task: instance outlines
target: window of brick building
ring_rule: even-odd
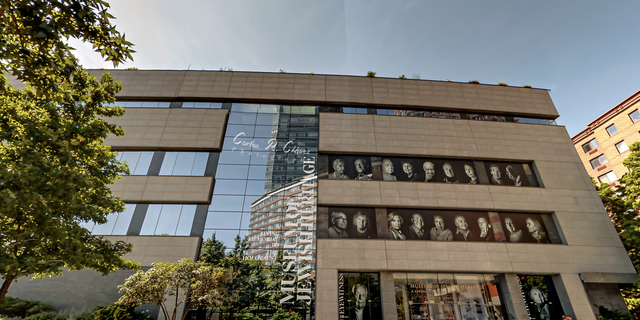
[[[590,161],[591,164],[593,168],[595,168],[599,167],[604,164],[607,163],[607,160],[603,153],[597,157],[591,160]]]
[[[640,113],[638,109],[636,109],[636,110],[630,113],[629,116],[632,122],[635,123],[639,121],[640,121]]]
[[[609,135],[611,136],[615,135],[618,131],[615,125],[616,124],[613,124],[606,128],[606,129]]]
[[[599,181],[602,183],[611,183],[615,182],[618,178],[617,177],[613,171],[611,171],[607,173],[598,177]]]
[[[587,153],[594,149],[598,147],[598,144],[595,138],[593,138],[593,139],[586,143],[582,145],[582,147],[585,153]]]
[[[619,153],[623,153],[629,150],[629,149],[625,142],[623,141],[618,142],[620,143],[615,144],[616,147]]]

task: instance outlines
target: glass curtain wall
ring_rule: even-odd
[[[209,207],[203,236],[206,240],[213,234],[229,248],[233,248],[235,235],[242,237],[252,234],[252,247],[263,244],[270,238],[264,235],[272,234],[276,239],[284,226],[284,210],[273,209],[287,205],[287,197],[278,196],[280,190],[284,188],[292,192],[292,185],[300,182],[302,178],[309,175],[309,166],[305,167],[304,159],[314,158],[313,166],[315,169],[318,146],[318,106],[298,106],[247,104],[233,103],[231,108],[224,140],[217,167],[212,202]],[[263,210],[252,210],[259,207]]]

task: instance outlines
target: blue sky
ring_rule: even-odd
[[[136,67],[142,69],[166,69],[217,70],[222,67],[243,71],[276,72],[280,69],[297,73],[365,75],[369,71],[375,71],[379,77],[419,74],[422,79],[463,81],[475,80],[493,84],[503,81],[516,86],[529,85],[548,89],[561,115],[558,122],[566,126],[570,135],[576,134],[596,117],[640,89],[640,25],[637,21],[640,3],[636,0],[602,1],[513,1],[475,0],[461,1],[289,0],[192,0],[186,1],[150,0],[111,0],[112,14],[117,17],[116,24],[136,46],[135,61],[120,67]],[[111,67],[82,44],[73,43],[85,67]]]

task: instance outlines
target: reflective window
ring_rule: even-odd
[[[147,101],[118,101],[109,105],[111,106],[118,106],[128,108],[169,108],[171,103],[169,102]]]
[[[609,136],[611,136],[615,135],[618,131],[614,123],[606,128],[607,133],[608,131]]]
[[[214,234],[228,246],[233,246],[235,236],[239,234],[270,232],[284,227],[284,216],[277,213],[287,206],[286,201],[279,199],[273,201],[267,195],[273,192],[281,196],[291,192],[279,189],[295,185],[297,179],[309,175],[303,171],[303,159],[308,156],[316,166],[318,143],[318,107],[312,106],[265,105],[245,103],[233,103],[231,107],[221,153],[219,157],[214,189],[205,227],[205,236]],[[282,236],[267,244],[254,238],[251,243],[253,252],[265,250],[275,250],[285,241]],[[265,215],[251,223],[252,215]]]
[[[588,142],[582,145],[582,147],[585,153],[587,153],[594,149],[598,147],[598,144],[595,138],[593,138]]]
[[[131,175],[147,175],[153,156],[154,152],[125,151],[121,152],[118,152],[116,159],[120,161],[126,162],[129,167]]]
[[[167,204],[161,205],[151,204],[148,208],[141,230],[140,235],[159,235],[182,236],[190,236],[193,220],[195,215],[196,205],[179,205]]]
[[[351,114],[371,114],[397,116],[410,117],[438,118],[445,119],[462,119],[483,121],[512,122],[530,124],[553,125],[557,125],[554,119],[535,118],[516,116],[511,116],[484,114],[465,114],[454,112],[426,110],[387,109],[379,108],[348,107],[332,106],[320,107],[320,112],[340,113]]]
[[[598,177],[599,181],[602,183],[612,183],[616,181],[617,181],[618,178],[617,177],[613,171],[611,171],[607,173]]]
[[[212,102],[183,102],[182,104],[182,108],[186,108],[213,109],[218,109],[222,108],[222,103]]]
[[[607,163],[607,160],[604,154],[602,154],[597,157],[591,160],[590,161],[591,164],[593,168],[597,168]]]
[[[125,204],[125,210],[120,213],[113,213],[108,215],[106,224],[96,224],[92,222],[84,222],[80,223],[80,224],[96,235],[126,235],[128,230],[129,225],[133,216],[136,206],[135,204]]]
[[[635,110],[629,114],[629,116],[632,122],[635,123],[639,121],[640,121],[640,113],[637,109]]]
[[[160,171],[160,175],[187,176],[204,176],[209,155],[209,152],[166,152],[163,161]]]
[[[615,145],[619,153],[623,153],[629,150],[629,149],[625,141],[622,141],[616,144]]]
[[[107,106],[118,106],[128,108],[170,108],[172,102],[166,101],[118,101]],[[182,102],[182,108],[188,108],[211,109],[218,109],[222,108],[222,103],[218,102]],[[179,104],[174,104],[174,107],[179,106]]]

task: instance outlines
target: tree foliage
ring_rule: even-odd
[[[637,272],[640,271],[640,220],[638,219],[640,211],[640,143],[635,143],[630,146],[631,153],[623,162],[624,166],[630,170],[619,179],[620,184],[615,186],[603,183],[598,183],[594,182],[596,189],[625,248]],[[636,317],[640,316],[640,283],[636,282],[633,286],[622,288],[621,292],[630,311]]]
[[[233,278],[233,274],[227,270],[220,268],[216,268],[201,261],[192,263],[187,257],[176,263],[158,262],[145,272],[141,270],[126,279],[125,283],[119,287],[119,293],[123,294],[117,303],[141,305],[147,303],[160,306],[166,320],[176,320],[178,309],[184,303],[187,310],[201,306],[222,306],[225,287]],[[185,311],[182,320],[187,315]],[[169,311],[171,305],[175,307]]]
[[[269,264],[259,260],[250,259],[247,255],[247,238],[241,239],[238,235],[235,239],[234,248],[225,253],[225,244],[213,236],[204,242],[201,252],[200,260],[213,266],[226,268],[234,272],[235,278],[226,285],[222,306],[219,311],[219,319],[235,319],[249,316],[246,310],[267,309],[277,311],[278,316],[284,319],[297,319],[298,314],[280,310],[282,306],[279,300],[287,295],[281,291],[281,284],[285,276],[282,267],[284,260],[284,250],[280,248],[274,261]],[[292,307],[299,309],[310,309],[303,301],[297,301]],[[315,286],[315,279],[310,279],[310,285]],[[302,269],[307,265],[303,264]]]
[[[260,302],[258,293],[265,290],[265,274],[262,272],[265,266],[262,261],[247,259],[246,251],[248,250],[247,238],[242,239],[236,235],[234,248],[225,253],[225,245],[213,236],[203,244],[200,260],[215,267],[226,268],[232,272],[235,276],[231,282],[227,283],[224,291],[223,302],[221,307],[220,318],[233,317],[237,313],[252,306],[258,306]]]
[[[89,268],[105,274],[118,269],[139,267],[121,256],[132,251],[132,246],[121,241],[114,243],[91,235],[79,222],[105,223],[108,214],[123,211],[123,203],[112,195],[108,187],[121,175],[128,172],[127,166],[116,161],[115,156],[103,143],[108,134],[119,135],[125,134],[122,129],[107,122],[105,118],[122,116],[123,108],[109,108],[121,86],[105,73],[99,81],[82,68],[67,43],[70,37],[91,43],[95,51],[116,65],[131,58],[132,46],[112,25],[107,2],[98,0],[0,0],[0,107],[0,275],[4,281],[0,290],[0,304],[14,279],[29,275],[60,275],[64,266],[72,270]],[[10,74],[26,84],[26,88],[19,90],[11,86],[4,74]]]

